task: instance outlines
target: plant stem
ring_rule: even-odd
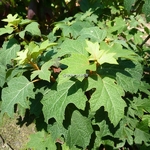
[[[150,39],[150,33],[145,39],[140,46],[141,49],[145,43]]]

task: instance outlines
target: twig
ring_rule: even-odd
[[[150,34],[149,34],[142,43],[142,44],[138,46],[141,48],[142,48],[145,43],[150,39]]]

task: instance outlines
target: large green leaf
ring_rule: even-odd
[[[105,111],[109,112],[108,113],[108,116],[110,120],[113,124],[115,126],[117,125],[120,120],[124,117],[124,110],[126,106],[126,104],[122,98],[120,97],[124,96],[124,92],[122,88],[115,83],[115,80],[114,80],[110,78],[106,77],[102,79],[98,76],[93,76],[88,78],[88,89],[95,89],[97,90],[93,93],[89,102],[90,102],[90,107],[92,112],[96,112],[101,106],[104,106]]]
[[[92,132],[93,132],[93,129],[92,128],[90,119],[81,115],[79,111],[78,112],[77,110],[73,112],[71,120],[71,125],[69,127],[66,141],[69,146],[69,147],[73,147],[75,145],[82,147],[83,147],[84,150],[88,145],[90,141]]]
[[[68,81],[62,84],[56,86],[58,87],[56,87],[54,86],[50,91],[45,94],[42,100],[43,107],[43,111],[46,123],[49,119],[54,117],[55,118],[57,122],[62,123],[63,119],[64,119],[64,115],[65,111],[66,108],[69,103],[72,103],[78,107],[78,108],[83,110],[85,107],[86,100],[87,100],[85,95],[81,88],[82,87],[80,82]]]
[[[89,39],[93,42],[100,42],[104,40],[106,38],[107,32],[106,30],[102,30],[97,27],[91,27],[89,28],[83,28],[80,33],[79,40],[80,38],[83,39],[81,38],[88,39]]]
[[[56,150],[56,148],[55,141],[52,140],[51,135],[48,135],[47,132],[46,134],[44,130],[40,131],[36,132],[38,133],[32,134],[30,136],[30,140],[27,144],[27,148],[38,150]]]
[[[136,93],[140,87],[142,90],[141,81],[142,76],[143,72],[143,69],[140,63],[134,63],[128,60],[122,60],[124,61],[119,61],[119,63],[118,65],[104,64],[101,69],[100,66],[97,71],[101,76],[105,76],[113,78],[117,80],[118,85],[120,85],[127,93],[127,91],[132,93]],[[143,91],[145,87],[143,84]]]
[[[59,57],[63,56],[67,54],[78,53],[83,55],[88,56],[88,52],[85,50],[86,44],[85,40],[81,39],[82,40],[77,40],[67,39],[61,44],[60,49],[58,52],[58,57]]]
[[[33,83],[28,81],[24,76],[19,76],[21,77],[16,77],[9,81],[8,83],[8,87],[4,88],[2,91],[2,112],[1,110],[2,116],[5,112],[6,113],[11,117],[13,116],[14,110],[14,106],[15,104],[19,104],[23,107],[25,108],[29,108],[29,103],[28,98],[32,97],[33,98],[34,98],[33,87],[34,89]]]
[[[95,71],[96,69],[96,64],[90,65],[88,58],[83,55],[76,53],[76,54],[74,53],[70,56],[72,57],[66,58],[64,59],[59,62],[68,66],[68,68],[62,71],[59,76],[59,83],[60,83],[64,82],[68,80],[72,77],[74,77],[81,81],[86,77],[87,77],[86,70],[91,70]]]
[[[14,59],[15,58],[17,54],[16,53],[20,50],[20,46],[15,39],[10,39],[9,41],[5,42],[4,42],[3,46],[1,51],[0,49],[0,63],[4,65],[5,66],[8,64],[12,64],[12,59]]]

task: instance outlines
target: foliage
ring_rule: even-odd
[[[7,23],[4,27],[0,28],[0,35],[6,36],[0,51],[0,76],[1,98],[0,115],[1,119],[6,113],[10,118],[16,113],[23,117],[28,110],[31,114],[35,116],[35,123],[37,127],[40,126],[42,130],[38,130],[35,134],[31,135],[30,140],[27,145],[27,148],[40,149],[61,149],[65,150],[90,149],[106,148],[115,149],[132,147],[141,148],[150,147],[150,136],[149,132],[150,122],[150,79],[150,63],[149,59],[150,53],[148,45],[143,42],[143,37],[149,35],[150,31],[147,27],[145,21],[141,15],[127,15],[126,9],[129,13],[134,2],[136,6],[137,1],[128,2],[126,1],[100,1],[87,1],[81,0],[80,7],[83,12],[76,13],[72,16],[66,17],[62,20],[54,23],[54,27],[48,35],[44,35],[39,23],[35,21],[21,18],[18,14],[14,15],[10,14],[2,21]],[[145,1],[141,8],[147,15],[146,6],[149,0]],[[106,15],[100,15],[100,10],[111,14],[111,17]],[[75,4],[68,5],[70,9]],[[89,6],[93,8],[89,10]]]

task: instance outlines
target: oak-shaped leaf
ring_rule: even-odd
[[[107,32],[106,30],[102,30],[97,27],[91,27],[89,28],[83,28],[80,33],[79,40],[81,37],[81,39],[85,38],[83,39],[89,39],[93,42],[100,42],[104,40],[106,38]]]
[[[86,71],[89,70],[95,71],[96,69],[96,65],[95,63],[91,65],[88,59],[89,58],[85,56],[78,53],[74,53],[69,57],[61,60],[60,63],[61,63],[68,66],[68,68],[67,68],[60,73],[59,78],[59,84],[64,82],[68,80],[72,77],[74,77],[81,81],[87,76]]]
[[[89,58],[89,60],[97,61],[98,63],[102,65],[103,63],[118,64],[115,57],[116,53],[115,52],[110,50],[111,49],[100,49],[100,46],[98,42],[93,43],[90,41],[86,41],[87,45],[86,50],[91,54]]]
[[[105,120],[102,121],[94,124],[98,125],[99,129],[99,130],[94,133],[96,133],[96,137],[94,145],[95,150],[96,149],[101,145],[103,144],[104,145],[114,146],[114,142],[110,140],[111,141],[107,140],[102,140],[107,136],[112,136],[112,133],[111,133],[108,125],[107,125]]]
[[[55,118],[55,119],[58,123],[62,123],[63,120],[65,116],[64,117],[66,107],[69,103],[73,103],[77,108],[84,110],[86,101],[87,99],[81,87],[82,87],[81,83],[78,81],[75,82],[70,80],[66,82],[65,82],[62,84],[57,84],[54,86],[53,86],[51,90],[45,94],[41,102],[43,105],[43,111],[45,120],[47,123],[50,118]]]
[[[33,98],[34,98],[34,94],[33,89],[34,88],[33,83],[28,81],[24,76],[19,76],[21,77],[16,77],[12,79],[8,82],[8,87],[4,88],[3,87],[2,94],[2,99],[1,114],[7,113],[10,117],[13,117],[14,110],[14,106],[15,104],[19,104],[23,107],[25,108],[29,108],[29,102],[28,98],[32,97]]]
[[[111,122],[115,127],[119,122],[124,116],[124,110],[126,106],[126,104],[122,98],[123,95],[124,97],[124,92],[122,88],[118,85],[115,82],[115,80],[107,77],[103,78],[104,79],[101,78],[97,75],[93,75],[93,76],[88,78],[88,89],[96,89],[96,90],[92,95],[89,102],[90,102],[90,107],[92,112],[96,112],[99,108],[103,106],[105,111],[109,112],[108,113],[108,116]]]
[[[68,130],[67,137],[66,141],[70,148],[71,148],[75,145],[82,147],[84,148],[82,149],[86,149],[86,148],[88,145],[90,141],[91,137],[91,135],[93,131],[91,124],[91,120],[90,119],[86,117],[81,115],[81,113],[79,111],[75,110],[72,115],[71,121],[71,125],[70,125]]]

